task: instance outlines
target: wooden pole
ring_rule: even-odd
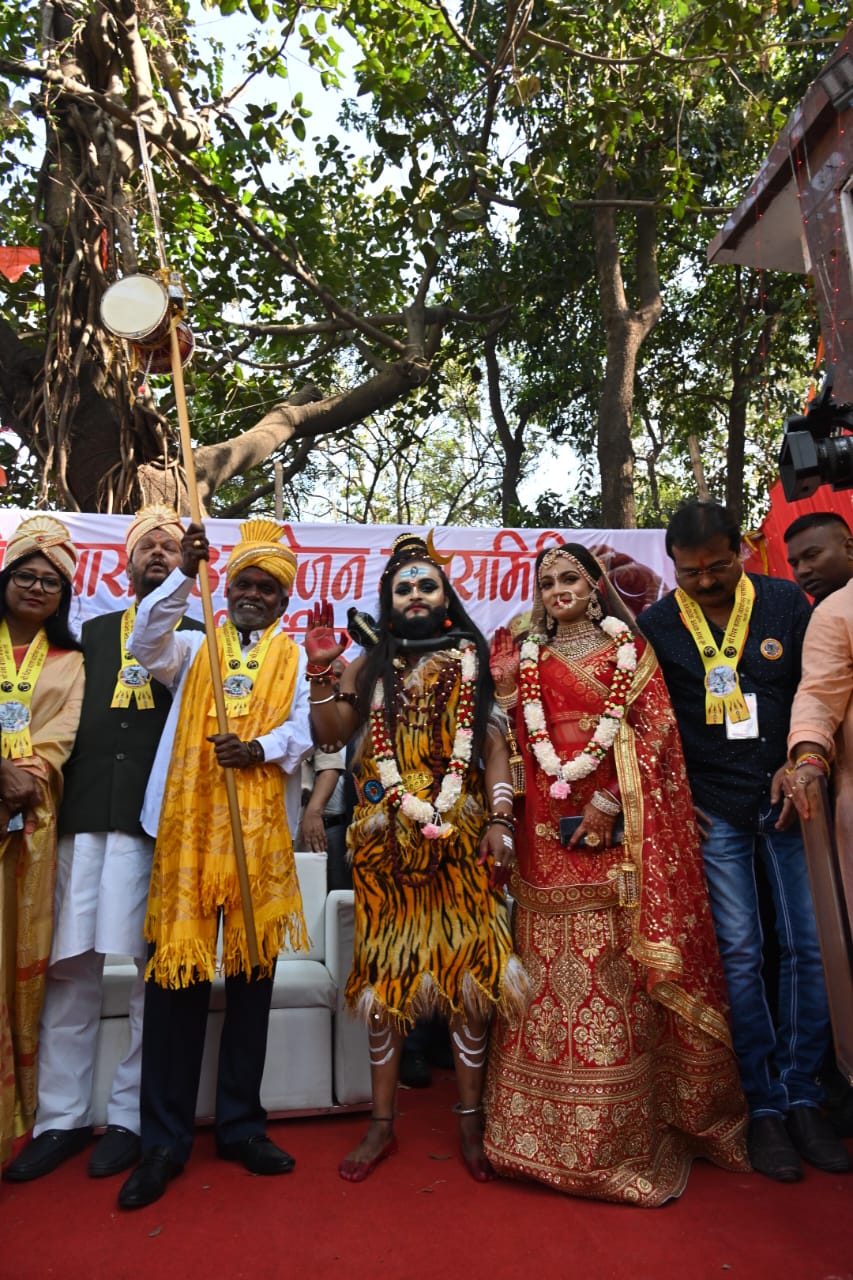
[[[194,523],[203,523],[195,469],[179,340],[176,325],[179,317],[172,305],[166,249],[144,127],[137,116],[136,125],[142,169],[150,205],[163,282],[169,296],[171,365],[179,424],[182,458],[186,476],[191,517]],[[260,962],[258,951],[253,906],[247,868],[242,826],[233,767],[223,767],[250,967],[257,968]],[[219,734],[230,732],[225,703],[216,637],[216,630],[207,563],[198,577],[201,594],[211,679]]]
[[[832,816],[825,778],[809,779],[805,788],[810,817],[801,821],[801,825],[826,983],[837,1066],[849,1083],[853,1084],[853,946],[848,909],[832,824]]]
[[[283,463],[279,460],[274,461],[274,507],[276,520],[281,523],[283,519]]]
[[[247,943],[250,965],[253,969],[260,964],[240,812],[233,767],[223,767]],[[186,474],[191,517],[194,523],[203,523],[196,478],[179,340],[176,326],[177,316],[173,314],[170,321],[171,360],[183,462]],[[213,694],[219,734],[230,732],[225,702],[217,643],[212,597],[207,562],[202,563],[198,577],[201,594]]]

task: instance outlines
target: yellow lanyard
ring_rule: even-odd
[[[136,614],[135,602],[124,611],[121,621],[121,663],[110,706],[114,708],[128,707],[131,701],[135,697],[138,710],[153,709],[155,704],[151,687],[151,676],[128,649],[127,644],[134,625]]]
[[[33,692],[47,655],[49,646],[44,628],[40,628],[28,647],[20,668],[17,668],[7,623],[4,619],[0,624],[0,727],[2,731],[2,757],[23,758],[33,755],[29,726],[31,719],[30,706]]]
[[[717,646],[701,607],[680,588],[676,588],[676,599],[679,606],[682,620],[690,632],[699,651],[705,670],[706,724],[723,724],[727,713],[731,722],[736,723],[749,719],[749,712],[741,691],[737,669],[747,638],[755,593],[751,580],[744,572],[739,580],[735,593],[735,600],[721,646]]]
[[[228,717],[241,717],[248,714],[255,676],[272,641],[280,628],[280,623],[278,619],[265,631],[258,641],[244,654],[241,649],[237,630],[230,618],[225,620],[220,630],[222,638],[225,661],[225,670],[223,686]],[[215,706],[210,713],[215,714]]]

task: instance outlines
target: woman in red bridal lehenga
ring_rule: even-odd
[[[525,795],[518,798],[518,869],[513,881],[515,945],[534,991],[524,1021],[514,1028],[499,1018],[493,1029],[486,1094],[486,1153],[500,1174],[538,1180],[573,1195],[657,1207],[683,1191],[692,1159],[701,1155],[728,1169],[744,1171],[746,1112],[726,1019],[725,991],[704,881],[699,838],[674,715],[653,652],[636,633],[595,558],[582,546],[570,544],[540,554],[530,632],[519,646],[505,630],[495,636],[492,663],[498,693],[524,761]],[[579,818],[569,843],[560,843],[560,818]]]

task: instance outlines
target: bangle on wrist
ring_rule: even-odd
[[[604,790],[596,790],[591,797],[591,803],[598,811],[608,816],[615,816],[620,813],[622,808],[621,803],[614,798],[610,793]]]
[[[332,702],[336,700],[336,696],[333,692],[326,697],[318,699],[313,699],[309,697],[308,702],[309,707],[311,706],[320,705]]]
[[[324,666],[308,662],[305,672],[305,679],[312,682],[314,681],[329,680],[332,668],[331,662]]]
[[[820,768],[827,778],[830,774],[830,765],[828,759],[820,753],[804,753],[795,759],[793,766],[794,771],[805,766],[814,766]]]
[[[509,694],[503,695],[495,693],[495,701],[500,709],[506,711],[512,709],[517,704],[518,692],[517,685]]]
[[[515,821],[513,817],[509,815],[497,814],[490,814],[488,820],[488,826],[501,825],[514,834],[515,828]]]

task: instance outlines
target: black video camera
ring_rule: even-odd
[[[784,425],[784,436],[779,455],[778,465],[785,498],[790,502],[810,496],[822,484],[831,483],[834,490],[853,488],[853,435],[839,434],[843,431],[853,431],[853,404],[838,405],[832,398],[833,373],[829,370],[818,395],[809,403],[805,415],[789,415]]]

